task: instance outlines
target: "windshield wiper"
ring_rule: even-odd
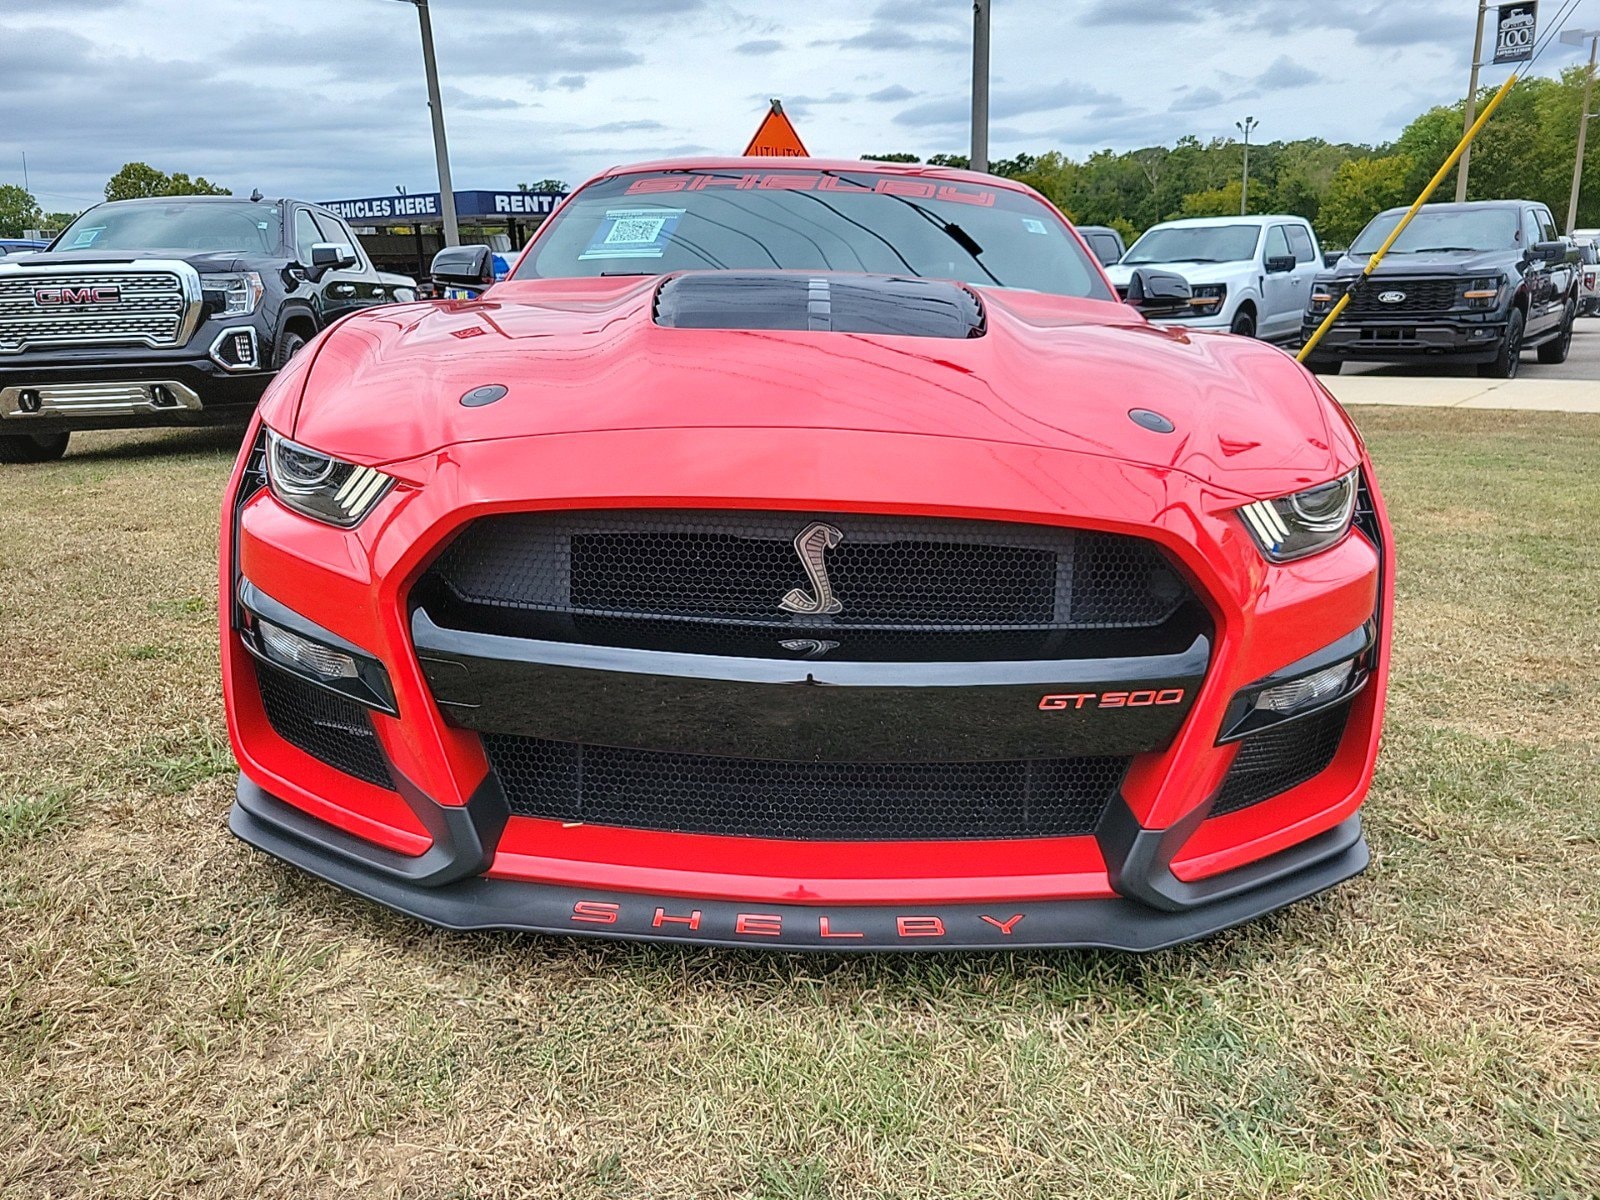
[[[1475,252],[1480,248],[1463,246],[1426,246],[1412,248],[1403,252],[1410,253],[1439,252]]]

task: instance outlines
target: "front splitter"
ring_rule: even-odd
[[[1284,877],[1226,898],[1181,911],[1165,911],[1122,898],[941,905],[781,905],[590,889],[474,876],[436,887],[420,886],[369,866],[333,847],[345,835],[329,826],[326,837],[307,837],[305,815],[242,778],[229,829],[245,842],[337,886],[433,925],[453,930],[505,930],[640,940],[830,952],[1097,948],[1146,953],[1207,936],[1316,894],[1365,870],[1370,858],[1357,815],[1318,837],[1329,852]]]

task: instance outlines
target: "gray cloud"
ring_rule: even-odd
[[[1205,110],[1221,104],[1225,98],[1217,89],[1209,87],[1187,89],[1169,107],[1169,112],[1178,113]]]
[[[913,98],[919,94],[897,83],[867,94],[866,99],[879,102],[897,102]]]
[[[1256,86],[1269,90],[1298,88],[1322,82],[1325,78],[1321,74],[1291,60],[1286,56],[1280,56],[1264,71],[1256,79]]]
[[[1102,104],[1121,104],[1119,97],[1078,82],[1066,80],[1049,86],[996,90],[991,93],[991,117],[1000,120],[1051,110]],[[914,126],[957,125],[970,122],[970,99],[963,94],[926,102],[901,111],[893,118],[896,124]]]
[[[740,43],[733,48],[736,53],[753,56],[761,56],[775,53],[784,49],[784,43],[776,39],[757,39]]]

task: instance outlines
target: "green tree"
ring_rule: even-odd
[[[82,213],[74,212],[50,212],[43,214],[40,228],[59,232],[72,223]]]
[[[1415,168],[1414,160],[1405,153],[1347,161],[1339,168],[1331,182],[1321,205],[1319,233],[1326,244],[1333,247],[1347,246],[1375,215],[1384,210],[1413,200],[1415,193],[1409,180]]]
[[[158,196],[205,195],[232,195],[231,190],[214,184],[202,177],[193,178],[183,173],[170,174],[158,170],[142,162],[129,162],[108,180],[104,190],[107,201]]]
[[[916,164],[921,162],[921,158],[914,154],[899,152],[880,154],[865,154],[861,155],[862,160],[895,163]]]
[[[6,184],[0,186],[0,236],[20,237],[25,230],[40,227],[42,215],[35,197],[20,186]]]
[[[1242,178],[1219,186],[1188,194],[1183,199],[1180,211],[1183,217],[1235,216],[1240,213],[1243,193]]]

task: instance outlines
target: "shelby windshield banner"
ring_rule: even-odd
[[[1529,2],[1499,5],[1493,63],[1498,64],[1525,62],[1531,59],[1535,43],[1537,20],[1537,0],[1529,0]]]

